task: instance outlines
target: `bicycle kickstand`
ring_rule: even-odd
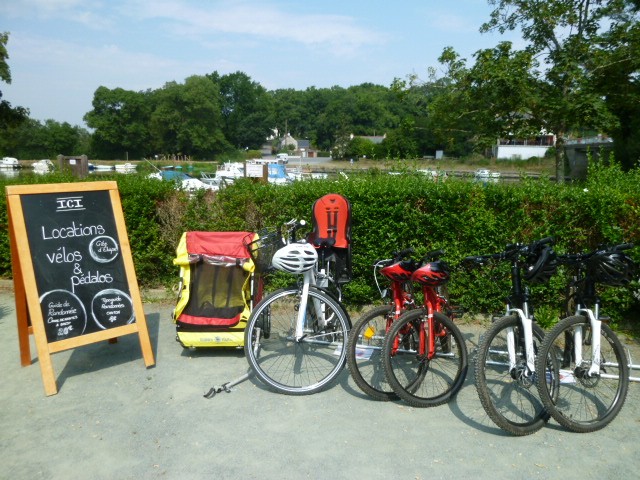
[[[251,370],[234,380],[223,384],[222,386],[216,387],[212,387],[208,392],[203,395],[203,397],[209,399],[213,398],[217,394],[223,392],[230,393],[232,387],[246,380],[252,376],[253,371]]]

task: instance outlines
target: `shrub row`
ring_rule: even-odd
[[[177,281],[177,271],[172,262],[180,235],[189,230],[219,231],[252,230],[279,225],[292,218],[310,219],[312,202],[326,193],[339,193],[347,197],[352,204],[353,279],[345,288],[345,299],[354,307],[372,303],[379,298],[373,279],[372,263],[402,248],[413,247],[419,257],[430,250],[443,249],[450,264],[454,267],[467,255],[499,252],[509,243],[530,241],[554,235],[558,252],[586,251],[604,243],[631,242],[640,243],[640,172],[623,173],[615,166],[595,166],[589,173],[589,180],[583,184],[558,185],[546,180],[523,179],[512,183],[482,184],[453,179],[438,183],[419,175],[390,175],[377,171],[356,178],[299,182],[284,187],[241,181],[217,193],[201,192],[193,196],[175,190],[171,184],[132,175],[114,177],[118,182],[138,280],[142,286],[169,285]],[[506,265],[491,271],[467,271],[455,269],[449,287],[451,298],[468,311],[482,313],[499,311],[509,288],[509,271]],[[617,321],[631,316],[638,305],[633,284],[628,288],[609,288],[601,292],[608,312]],[[561,272],[547,285],[531,288],[540,316],[554,317],[561,303],[565,279]],[[5,200],[3,196],[0,223],[4,227],[0,232],[0,276],[10,278],[11,269]],[[30,177],[29,182],[50,182],[74,181],[67,176]],[[22,178],[4,183],[26,183]],[[634,250],[632,257],[640,259]]]

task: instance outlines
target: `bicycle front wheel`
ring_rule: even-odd
[[[629,382],[629,369],[624,347],[609,326],[602,323],[600,337],[600,357],[599,366],[595,371],[590,367],[595,363],[592,348],[594,341],[589,320],[584,316],[578,315],[563,319],[548,333],[541,347],[538,362],[543,369],[550,363],[558,365],[553,371],[559,380],[555,389],[551,389],[545,384],[538,384],[541,398],[549,412],[557,422],[572,431],[584,433],[600,430],[610,423],[620,411],[626,399]]]
[[[346,346],[350,322],[347,314],[338,302],[329,295],[317,288],[310,287],[306,310],[303,322],[303,337],[296,339],[296,327],[301,301],[301,291],[297,288],[282,289],[274,292],[266,297],[255,306],[250,316],[245,332],[245,353],[253,372],[270,388],[281,393],[293,395],[302,395],[314,393],[328,386],[340,373],[346,362]]]
[[[543,427],[550,417],[539,396],[536,385],[536,374],[528,368],[523,328],[518,316],[512,315],[497,319],[484,334],[479,341],[475,365],[475,383],[477,392],[484,410],[494,423],[502,429],[514,435],[521,436],[533,433]],[[532,326],[534,354],[539,349],[544,337],[544,331],[535,322]],[[552,377],[544,374],[544,379]]]
[[[386,378],[395,393],[406,402],[415,407],[428,407],[440,405],[447,402],[463,385],[468,367],[466,346],[463,335],[454,322],[441,313],[435,313],[432,320],[433,324],[435,355],[430,356],[428,346],[430,342],[427,313],[423,308],[406,312],[393,323],[385,338],[382,355]]]
[[[385,334],[390,325],[393,321],[395,309],[392,305],[383,305],[373,309],[361,317],[354,325],[350,332],[347,347],[347,364],[353,380],[364,393],[377,400],[385,401],[399,399],[386,380],[382,359],[382,351]]]

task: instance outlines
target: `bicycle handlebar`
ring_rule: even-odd
[[[568,265],[573,265],[585,262],[590,258],[596,255],[603,255],[620,252],[634,248],[634,243],[621,243],[623,244],[611,245],[599,245],[594,251],[571,254],[561,254],[557,256],[559,262]]]
[[[374,264],[374,266],[382,267],[396,263],[406,259],[409,261],[414,262],[415,260],[411,257],[415,252],[413,248],[408,248],[403,250],[393,253],[393,257],[389,259],[383,259],[377,260]],[[437,260],[443,256],[445,252],[441,249],[429,252],[422,257],[422,262],[425,263]]]
[[[405,249],[393,253],[392,258],[386,259],[379,259],[374,262],[374,266],[381,267],[381,268],[398,262],[405,258],[409,257],[416,252],[414,250],[412,247]]]
[[[521,255],[526,255],[532,252],[534,252],[545,246],[552,245],[555,243],[554,237],[546,237],[528,244],[517,243],[513,243],[506,245],[505,250],[494,254],[476,255],[468,256],[463,259],[461,263],[468,266],[473,264],[481,266],[491,260],[504,261],[512,261]]]
[[[293,242],[297,241],[296,236],[297,230],[302,227],[306,227],[307,223],[304,219],[299,220],[297,219],[292,219],[284,223],[284,226],[287,231],[288,237],[289,237],[289,241]]]
[[[444,255],[444,250],[440,249],[438,250],[432,251],[427,253],[423,258],[423,262],[429,262],[438,260],[438,259]]]
[[[628,250],[634,248],[635,245],[632,243],[622,243],[624,244],[620,244],[613,247],[613,249],[617,251],[621,251]]]

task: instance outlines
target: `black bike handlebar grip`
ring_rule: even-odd
[[[394,260],[399,260],[403,258],[411,255],[415,253],[414,249],[412,248],[408,248],[402,250],[398,252],[394,252],[393,256]]]
[[[555,242],[555,238],[550,236],[551,237],[546,237],[535,242],[536,245],[543,245],[552,244]]]
[[[462,259],[462,263],[465,263],[470,264],[468,263],[480,264],[489,258],[486,256],[481,256],[473,255],[471,256],[467,256]]]
[[[437,260],[442,256],[445,254],[444,250],[440,249],[439,250],[435,250],[427,253],[423,258],[424,261],[433,261]]]

